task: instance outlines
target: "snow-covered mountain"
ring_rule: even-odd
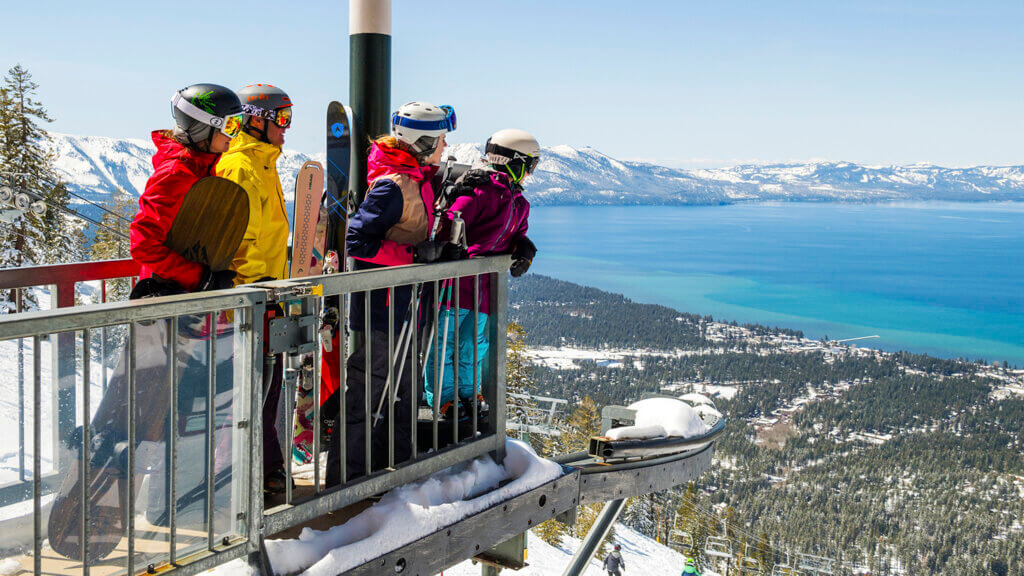
[[[680,205],[721,204],[756,201],[828,201],[861,202],[912,200],[989,201],[1024,200],[1024,166],[951,168],[922,164],[903,166],[866,166],[845,162],[821,162],[741,166],[709,170],[674,169],[641,162],[616,160],[594,149],[556,146],[543,150],[543,160],[528,186],[527,197],[536,205]],[[74,193],[99,202],[118,187],[139,195],[151,170],[152,143],[144,140],[52,134],[58,172]],[[306,160],[323,160],[323,153],[311,154],[286,150],[278,165],[287,198],[291,199],[294,175]],[[480,153],[479,144],[455,144],[448,152],[460,161],[469,161]]]

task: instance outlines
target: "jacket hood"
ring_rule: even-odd
[[[368,161],[367,183],[371,186],[376,179],[391,174],[406,174],[418,182],[425,182],[430,180],[437,171],[438,166],[421,166],[417,160],[410,154],[402,150],[373,142]]]
[[[208,173],[220,157],[220,154],[203,152],[187,147],[168,135],[168,131],[162,130],[152,131],[151,138],[157,150],[152,159],[153,167],[157,169],[169,161],[177,160],[198,176]]]
[[[282,153],[281,147],[259,140],[242,130],[231,142],[227,154],[243,152],[262,162],[267,166],[276,165],[276,161]]]

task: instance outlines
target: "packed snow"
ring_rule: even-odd
[[[698,393],[692,392],[680,396],[679,399],[693,406],[702,405],[709,405],[714,407],[714,402],[708,397]]]
[[[310,576],[338,574],[406,545],[460,520],[557,478],[562,474],[562,467],[536,455],[528,445],[509,438],[505,462],[500,466],[486,456],[440,472],[424,480],[394,489],[372,506],[343,524],[323,532],[305,528],[297,539],[266,541],[267,551],[276,572],[280,574],[304,573]],[[218,575],[248,573],[249,567],[242,561],[234,561],[215,570]],[[500,482],[512,480],[499,488]]]
[[[690,404],[673,398],[649,398],[631,404],[628,408],[636,411],[634,422],[632,426],[619,427],[610,429],[605,435],[613,440],[636,439],[645,439],[667,437],[693,438],[705,434],[708,428],[699,414]]]

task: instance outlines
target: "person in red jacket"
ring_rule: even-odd
[[[230,141],[241,131],[244,118],[240,101],[233,90],[214,84],[196,84],[177,91],[171,101],[175,125],[172,130],[160,130],[152,132],[152,139],[157,150],[153,157],[154,174],[150,177],[139,200],[139,210],[130,227],[130,249],[132,258],[140,263],[140,281],[132,293],[132,298],[154,295],[227,288],[232,287],[233,271],[212,272],[202,264],[188,260],[165,245],[167,235],[189,189],[202,178],[215,175],[214,169],[221,154],[227,150]]]

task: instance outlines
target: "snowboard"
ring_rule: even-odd
[[[157,459],[157,454],[167,439],[169,400],[169,360],[168,319],[135,323],[135,366],[130,366],[127,343],[91,422],[88,445],[83,447],[83,428],[64,439],[63,450],[73,458],[54,500],[48,522],[48,536],[52,549],[63,556],[79,561],[95,562],[109,556],[125,534],[129,476],[135,474],[135,496],[141,483],[141,477]],[[214,271],[227,269],[240,244],[249,220],[248,196],[240,186],[224,178],[208,177],[196,183],[187,193],[165,241],[168,247],[190,260],[204,264]],[[179,316],[173,333],[178,340],[177,374],[196,373],[188,368],[192,348],[205,346],[217,332],[204,316]],[[129,370],[135,373],[136,421],[135,470],[128,470]],[[88,502],[89,541],[83,557],[80,527],[83,502],[86,498]],[[90,462],[86,487],[80,482],[83,457]]]
[[[290,275],[291,279],[322,273],[316,267],[315,256],[318,252],[315,248],[320,208],[324,182],[324,170],[319,162],[307,161],[302,166],[296,178],[295,191],[295,203],[292,226],[293,234]]]

